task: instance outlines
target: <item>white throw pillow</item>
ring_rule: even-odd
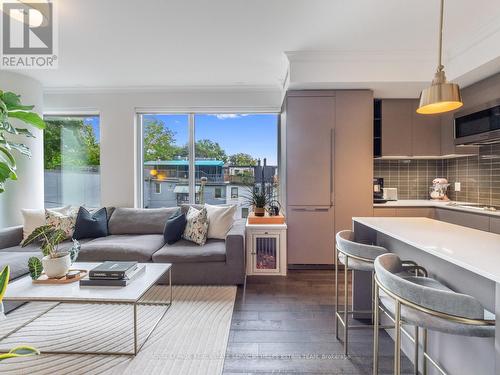
[[[38,227],[45,225],[46,222],[45,217],[45,209],[20,209],[23,216],[23,241]],[[66,206],[48,209],[48,211],[55,212],[63,214],[68,214],[70,210],[73,208],[70,205]]]
[[[234,222],[234,215],[236,211],[236,205],[225,206],[221,206],[205,204],[204,207],[206,208],[208,217],[208,224],[209,224],[207,237],[214,239],[225,239],[228,232],[231,228]]]
[[[204,208],[198,210],[191,206],[186,216],[187,221],[183,236],[184,239],[191,241],[201,246],[206,243],[208,228],[207,210]]]

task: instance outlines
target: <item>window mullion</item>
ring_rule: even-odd
[[[189,148],[188,152],[189,164],[189,180],[188,184],[189,188],[189,202],[193,205],[196,201],[195,178],[195,120],[194,122],[195,116],[192,112],[189,115]]]

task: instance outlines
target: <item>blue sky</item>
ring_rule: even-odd
[[[220,144],[225,151],[229,155],[241,152],[250,154],[255,158],[266,158],[269,165],[277,165],[278,129],[278,115],[274,114],[200,114],[195,116],[195,140],[209,139]],[[176,144],[180,146],[185,145],[188,140],[188,115],[156,115],[145,115],[145,118],[157,119],[163,122],[165,126],[171,129],[175,132]]]
[[[99,116],[90,116],[92,117],[87,117],[83,119],[84,124],[87,124],[92,125],[95,136],[97,141],[100,142],[100,131],[99,120]]]

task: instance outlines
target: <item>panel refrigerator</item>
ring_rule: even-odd
[[[334,235],[334,163],[335,133],[335,99],[334,92],[327,91],[321,92],[305,92],[288,92],[286,103],[286,174],[288,236],[288,264],[292,266],[309,265],[330,265],[334,263],[333,257]]]

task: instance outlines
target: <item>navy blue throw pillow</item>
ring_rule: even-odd
[[[167,244],[171,245],[175,243],[181,239],[185,229],[187,221],[185,214],[181,213],[173,216],[168,219],[165,226],[164,231],[164,239]]]
[[[76,220],[74,233],[72,238],[78,240],[85,238],[93,238],[104,237],[108,235],[108,231],[107,212],[106,208],[104,207],[92,213],[85,208],[80,206]]]

